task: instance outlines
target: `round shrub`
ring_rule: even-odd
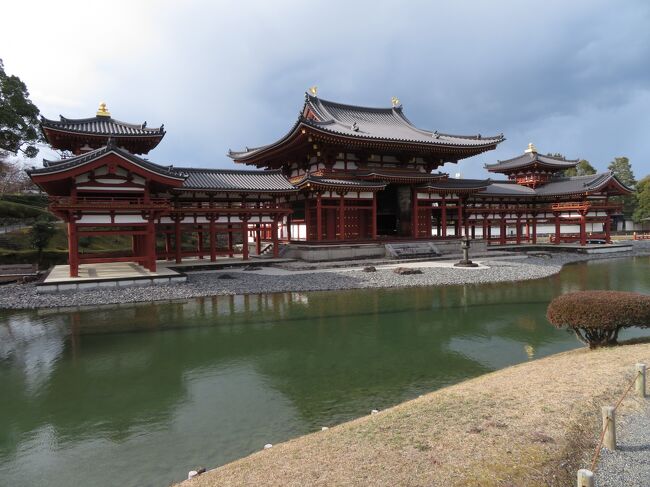
[[[608,291],[581,291],[562,295],[552,300],[547,309],[547,318],[549,322],[558,328],[566,328],[574,331],[578,339],[592,348],[616,343],[619,331],[623,328],[634,327],[650,327],[650,296],[632,292]]]

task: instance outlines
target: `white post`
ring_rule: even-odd
[[[602,426],[604,431],[606,427],[603,443],[605,447],[612,451],[616,450],[616,438],[615,415],[615,408],[610,406],[605,406],[601,408],[602,416]]]
[[[577,475],[577,487],[594,487],[594,474],[590,470],[586,469],[579,469]]]
[[[641,363],[637,363],[636,365],[637,379],[636,377],[635,388],[638,395],[643,398],[646,397],[646,364]]]

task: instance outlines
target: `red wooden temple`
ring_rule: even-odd
[[[192,168],[159,165],[141,157],[157,146],[165,135],[164,129],[114,120],[103,103],[94,118],[42,120],[42,133],[53,148],[63,152],[61,160],[43,162],[43,168],[28,170],[33,181],[51,197],[50,210],[68,224],[70,276],[76,276],[81,263],[134,261],[155,272],[157,259],[180,261],[189,257],[214,261],[220,256],[279,255],[280,243],[335,245],[368,242],[413,241],[470,237],[501,244],[535,242],[544,225],[554,242],[587,242],[588,236],[609,241],[611,217],[621,211],[609,198],[631,192],[611,172],[581,177],[561,177],[562,172],[579,162],[541,155],[532,145],[520,156],[485,166],[488,171],[506,175],[504,180],[455,179],[435,170],[447,162],[455,162],[493,149],[504,140],[504,136],[457,136],[417,128],[407,119],[397,98],[388,109],[360,107],[322,100],[312,88],[295,123],[284,137],[271,144],[228,154],[237,163],[255,166],[254,170]],[[79,238],[99,235],[130,235],[133,247],[128,255],[80,254]]]

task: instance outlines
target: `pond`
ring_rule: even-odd
[[[616,289],[650,293],[650,257],[638,257],[569,265],[557,276],[529,282],[430,288],[388,289],[214,297],[153,304],[134,304],[76,310],[0,311],[0,484],[14,486],[128,485],[163,486],[183,479],[189,470],[201,465],[212,468],[262,449],[265,443],[276,443],[382,409],[461,380],[514,364],[580,346],[572,334],[552,328],[545,320],[546,305],[555,295],[579,289]]]

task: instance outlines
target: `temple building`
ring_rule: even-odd
[[[154,272],[159,259],[179,263],[188,258],[215,260],[219,257],[280,256],[280,248],[341,248],[352,245],[456,239],[464,236],[498,244],[536,242],[539,234],[550,234],[552,242],[578,242],[584,245],[591,239],[609,241],[611,218],[622,209],[609,198],[631,192],[611,173],[565,178],[562,173],[579,162],[539,154],[532,143],[523,155],[485,166],[489,172],[503,175],[504,179],[455,179],[437,170],[440,166],[491,151],[505,140],[503,136],[453,135],[417,128],[406,118],[400,101],[393,97],[390,108],[370,108],[325,101],[310,88],[299,116],[285,136],[271,144],[227,153],[236,163],[255,167],[251,169],[207,169],[157,164],[144,157],[163,140],[165,129],[114,120],[103,103],[94,118],[42,120],[41,127],[47,142],[62,154],[61,160],[44,160],[43,167],[27,171],[34,182],[50,196],[50,210],[68,225],[70,276],[77,276],[80,263],[135,262]],[[133,246],[127,255],[79,253],[79,238],[100,235],[129,235]]]

